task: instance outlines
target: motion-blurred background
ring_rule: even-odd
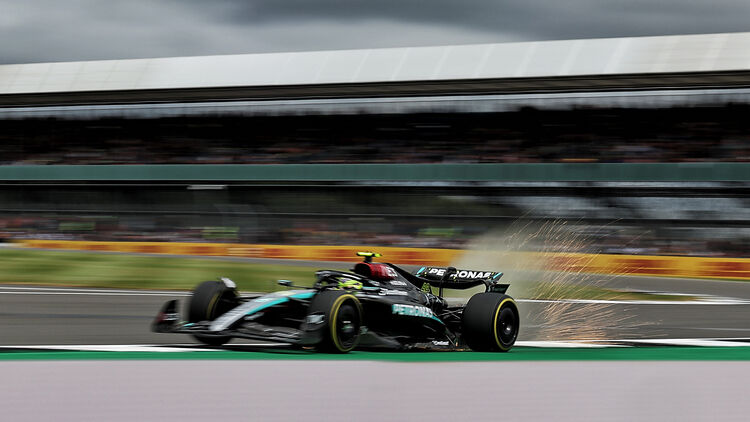
[[[462,249],[477,236],[515,226],[555,220],[588,239],[569,252],[726,257],[747,257],[750,252],[750,200],[747,195],[750,176],[750,88],[750,33],[725,34],[293,53],[0,66],[0,171],[0,240],[7,242],[24,239],[241,243],[245,244],[390,246]]]

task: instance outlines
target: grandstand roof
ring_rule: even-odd
[[[544,90],[603,89],[636,87],[657,88],[692,85],[705,86],[750,86],[750,33],[716,34],[531,42],[451,46],[188,57],[7,65],[0,66],[0,105],[143,101],[142,93],[149,93],[148,101],[204,101],[208,99],[297,98],[336,96],[367,96],[472,93],[493,93]],[[102,93],[118,93],[104,97]]]

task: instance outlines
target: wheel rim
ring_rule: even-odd
[[[356,343],[358,337],[360,325],[358,310],[350,303],[341,304],[336,320],[336,332],[339,342],[343,349],[352,349]]]
[[[506,307],[501,310],[496,327],[497,337],[504,346],[512,345],[515,341],[518,330],[518,319],[516,314],[513,309],[509,307]]]
[[[237,300],[235,295],[224,292],[225,293],[220,293],[216,300],[212,301],[207,310],[207,320],[213,320],[217,317],[227,312],[237,306]]]

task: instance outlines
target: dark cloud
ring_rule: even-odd
[[[597,37],[650,35],[688,33],[750,31],[750,2],[743,0],[567,0],[563,1],[547,0],[451,0],[409,1],[387,0],[375,1],[353,0],[349,1],[333,0],[312,1],[306,0],[260,0],[249,2],[222,0],[234,12],[226,18],[235,23],[253,23],[292,20],[298,21],[325,20],[360,21],[370,19],[378,19],[408,23],[417,23],[500,33],[515,33],[525,38],[537,40],[570,38],[574,36]]]
[[[746,0],[465,0],[396,1],[328,0],[112,0],[26,0],[0,0],[0,63],[85,60],[335,49],[414,46],[561,39],[750,31],[750,2]]]

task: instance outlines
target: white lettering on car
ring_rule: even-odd
[[[409,305],[403,304],[392,304],[392,313],[397,315],[410,316],[431,318],[434,317],[432,310],[424,306]]]
[[[383,296],[388,295],[392,295],[407,296],[408,292],[400,290],[388,289],[382,289],[379,291],[379,295]]]
[[[483,279],[487,278],[492,274],[491,272],[473,271],[462,270],[457,273],[457,278],[468,279]]]

